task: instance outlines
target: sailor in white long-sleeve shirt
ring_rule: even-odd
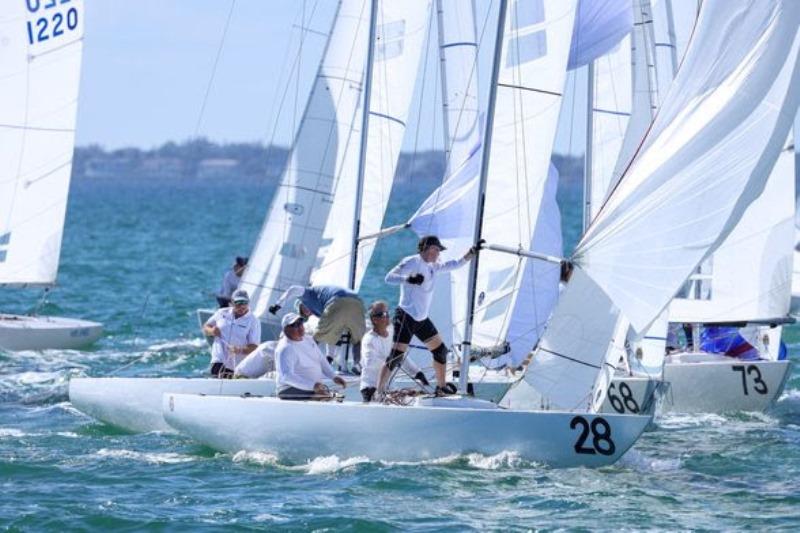
[[[275,355],[277,374],[278,397],[285,400],[317,400],[330,398],[330,394],[323,381],[325,377],[329,378],[339,385],[345,388],[345,382],[340,376],[336,376],[334,371],[312,337],[305,335],[304,320],[299,314],[289,313],[282,318],[282,325],[284,336],[279,341]]]
[[[364,402],[370,402],[376,391],[380,372],[393,346],[393,337],[390,327],[388,305],[385,301],[377,300],[369,306],[369,315],[372,327],[365,335],[362,340],[362,369],[360,379],[360,390]],[[425,386],[429,385],[427,378],[420,368],[409,358],[405,358],[402,364],[402,370],[408,375]]]
[[[424,236],[418,243],[418,254],[406,257],[385,276],[386,283],[401,285],[400,302],[393,319],[394,332],[393,337],[393,348],[382,369],[377,390],[383,392],[390,371],[402,363],[412,336],[417,336],[432,353],[437,383],[436,394],[445,394],[447,390],[445,378],[447,349],[428,315],[433,294],[435,276],[439,272],[448,272],[462,267],[475,256],[475,247],[471,248],[461,259],[448,261],[442,264],[438,260],[440,252],[445,249],[436,236]]]

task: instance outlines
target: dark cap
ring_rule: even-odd
[[[243,267],[247,265],[248,263],[248,257],[236,256],[234,265],[238,267]]]
[[[423,252],[427,248],[431,246],[437,246],[441,250],[446,250],[437,236],[432,235],[428,235],[421,238],[418,243],[418,251]]]

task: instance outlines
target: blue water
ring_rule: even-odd
[[[662,420],[615,466],[598,470],[556,470],[527,462],[507,453],[494,456],[467,455],[414,464],[391,464],[349,457],[345,449],[339,457],[320,457],[306,464],[288,464],[268,454],[220,454],[181,437],[156,434],[130,435],[96,422],[74,410],[67,401],[67,381],[73,375],[201,375],[208,366],[208,354],[198,332],[193,310],[209,305],[223,270],[236,254],[247,253],[258,232],[270,189],[259,185],[228,187],[192,184],[85,182],[73,183],[58,287],[44,311],[105,322],[107,335],[90,351],[0,353],[0,526],[23,530],[149,528],[168,530],[269,529],[302,530],[453,530],[559,528],[606,529],[754,529],[800,528],[800,371],[795,370],[777,406],[766,414],[675,416]],[[366,282],[365,297],[397,297],[380,282],[385,269],[413,249],[414,237],[402,234],[380,244]],[[2,311],[25,311],[37,303],[37,291],[1,290]],[[407,188],[393,200],[389,223],[402,221],[425,191]],[[578,206],[574,189],[560,196],[569,216],[568,242],[575,242]],[[800,349],[800,331],[793,327],[786,334],[793,360]]]

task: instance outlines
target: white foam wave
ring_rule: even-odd
[[[14,428],[0,428],[0,438],[10,437],[15,438],[26,436],[27,434],[21,430]]]
[[[479,469],[486,470],[496,470],[506,468],[517,468],[523,465],[523,461],[516,452],[504,451],[495,455],[487,456],[476,453],[466,455],[469,466]]]
[[[194,461],[193,457],[172,452],[158,453],[144,453],[131,450],[121,449],[110,449],[104,448],[97,451],[94,455],[105,458],[123,459],[127,459],[144,462],[152,464],[174,464]]]
[[[195,349],[204,347],[206,345],[206,341],[201,338],[188,338],[186,339],[182,339],[158,342],[148,346],[147,350],[156,352],[176,349],[187,348]]]
[[[278,457],[273,454],[265,452],[256,452],[240,451],[234,454],[233,459],[234,462],[242,462],[251,463],[263,466],[273,466],[278,464]]]
[[[356,465],[370,462],[369,458],[362,456],[358,456],[344,459],[340,459],[337,455],[317,457],[302,467],[310,475],[317,475],[333,473]]]
[[[640,451],[635,449],[631,449],[617,462],[621,466],[632,469],[639,472],[666,472],[680,470],[682,463],[681,458],[660,459],[651,457]]]
[[[689,414],[673,413],[669,413],[662,416],[655,421],[660,428],[667,429],[679,429],[697,427],[720,427],[729,423],[728,419],[722,415],[709,413],[695,413]]]

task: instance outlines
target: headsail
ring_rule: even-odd
[[[641,331],[659,314],[694,268],[726,238],[750,203],[761,193],[791,126],[800,94],[797,56],[799,43],[800,4],[790,1],[739,1],[704,3],[690,48],[675,79],[676,90],[670,91],[637,157],[581,241],[574,256],[576,263],[590,275],[623,311],[637,331]]]
[[[84,27],[84,8],[81,0],[50,6],[42,2],[7,2],[0,17],[0,132],[0,284],[21,285],[52,285],[56,280],[72,165]],[[63,21],[59,27],[46,22],[57,19]]]
[[[361,97],[371,3],[367,0],[342,0],[291,151],[287,168],[274,195],[271,205],[240,286],[251,293],[253,311],[258,316],[265,316],[269,307],[291,284],[306,285],[316,260],[324,229],[333,200],[334,188],[339,176],[355,174],[358,161],[357,148],[360,141],[356,126],[358,104]]]
[[[578,268],[551,320],[551,325],[569,324],[548,329],[524,378],[540,392],[552,393],[551,403],[566,408],[597,408],[593,391],[603,392],[609,372],[600,372],[617,323],[615,315],[621,310],[637,331],[642,331],[656,319],[691,271],[726,237],[749,204],[759,195],[779,152],[797,108],[798,82],[797,62],[800,6],[792,2],[705,2],[690,48],[674,81],[680,89],[670,91],[638,155],[579,244],[574,257]],[[576,284],[597,300],[592,306],[569,305],[569,286]],[[561,375],[581,375],[570,388],[548,389],[547,381]],[[594,368],[596,379],[582,369]]]

